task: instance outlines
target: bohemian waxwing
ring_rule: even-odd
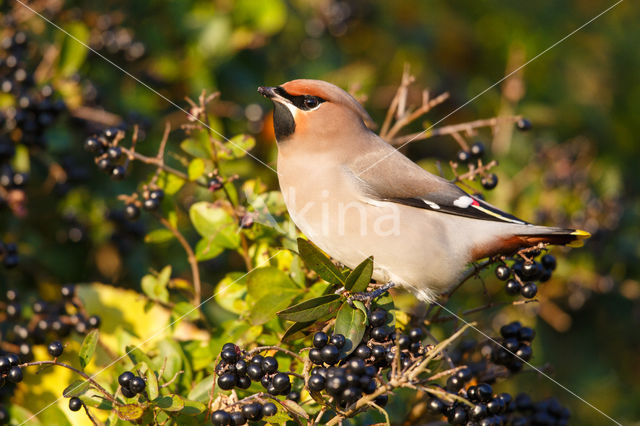
[[[591,236],[585,231],[538,226],[527,223],[467,193],[451,182],[425,171],[366,127],[372,121],[365,109],[350,95],[338,87],[324,81],[300,79],[275,87],[260,87],[257,91],[274,102],[273,124],[278,145],[277,170],[281,189],[292,220],[309,239],[336,260],[352,268],[369,256],[374,256],[374,279],[383,283],[391,283],[411,289],[421,300],[432,301],[459,280],[470,262],[498,254],[511,254],[519,249],[540,243],[569,244]]]

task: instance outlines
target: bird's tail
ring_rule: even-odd
[[[590,238],[591,234],[587,231],[575,229],[554,228],[544,227],[533,227],[532,232],[516,235],[516,238],[520,239],[524,246],[532,246],[541,243],[547,243],[555,245],[566,245],[572,247],[580,247],[584,245],[584,240]]]

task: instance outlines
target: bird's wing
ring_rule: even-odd
[[[387,201],[441,213],[450,214],[481,220],[485,220],[524,225],[528,223],[489,204],[467,193],[450,181],[430,173],[420,167],[386,143],[372,134],[370,149],[350,160],[347,166],[351,175],[365,196],[381,201]]]

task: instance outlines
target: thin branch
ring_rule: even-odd
[[[63,367],[68,369],[74,372],[82,377],[89,382],[100,392],[111,402],[116,405],[121,406],[122,404],[118,401],[106,390],[99,384],[90,376],[83,372],[67,364],[59,362],[56,360],[47,360],[43,361],[34,361],[25,363],[18,365],[21,368],[32,366],[47,365],[54,365]]]
[[[482,119],[469,122],[452,125],[431,129],[427,131],[422,131],[407,135],[401,136],[389,141],[392,145],[397,146],[442,135],[447,135],[465,131],[470,132],[474,129],[484,127],[491,127],[496,126],[502,123],[512,123],[516,122],[522,118],[521,116],[511,116],[509,117],[495,117],[486,119]]]
[[[187,259],[191,269],[193,284],[194,295],[193,298],[192,303],[199,308],[201,300],[201,285],[200,274],[197,260],[193,250],[180,231],[170,223],[167,219],[156,213],[153,214],[161,224],[173,234],[182,246],[187,255]]]

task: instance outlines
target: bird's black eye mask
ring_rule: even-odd
[[[299,95],[295,96],[288,93],[282,87],[277,86],[274,91],[280,96],[288,100],[295,106],[299,109],[305,111],[313,110],[326,100],[317,96],[307,95]]]

